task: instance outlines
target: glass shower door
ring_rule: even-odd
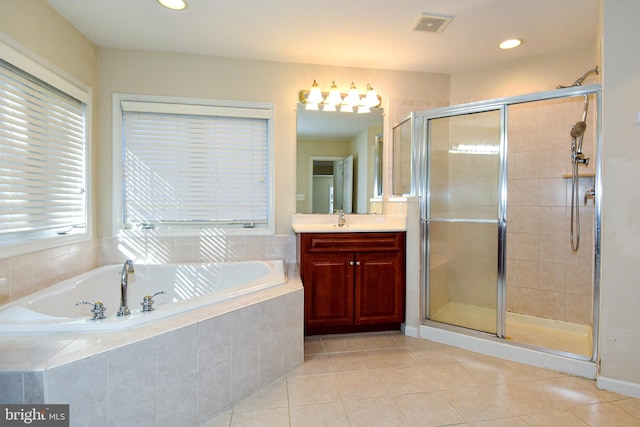
[[[429,294],[427,312],[427,317],[432,320],[453,325],[496,334],[498,322],[499,245],[500,227],[499,204],[501,121],[500,110],[487,111],[432,119],[428,121],[429,140],[426,157],[429,164],[426,178],[429,197],[425,211],[429,246],[427,286]]]

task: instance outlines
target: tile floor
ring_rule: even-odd
[[[366,427],[423,426],[523,427],[530,426],[595,427],[640,426],[640,400],[596,389],[593,381],[499,359],[433,342],[404,336],[399,333],[311,337],[305,340],[305,361],[303,365],[233,408],[206,423],[205,427],[280,427],[324,427],[361,426]]]

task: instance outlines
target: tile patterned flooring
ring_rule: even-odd
[[[303,365],[264,389],[206,423],[204,427],[338,427],[451,426],[496,427],[558,426],[565,427],[627,427],[640,426],[640,400],[622,395],[597,389],[592,381],[496,358],[449,346],[392,332],[374,334],[310,337],[305,340],[305,361]]]

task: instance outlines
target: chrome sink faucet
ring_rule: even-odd
[[[125,316],[131,314],[127,304],[128,275],[134,273],[134,269],[133,262],[128,259],[124,262],[121,274],[121,292],[120,307],[117,313],[117,316]]]
[[[338,225],[339,227],[343,227],[345,224],[345,217],[344,210],[341,209],[337,211],[338,215]]]

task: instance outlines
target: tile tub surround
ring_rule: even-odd
[[[221,412],[279,378],[303,362],[303,293],[301,281],[291,273],[288,284],[215,306],[208,307],[128,331],[108,334],[0,337],[0,400],[4,403],[70,403],[72,426],[99,425],[142,426],[194,426]]]

